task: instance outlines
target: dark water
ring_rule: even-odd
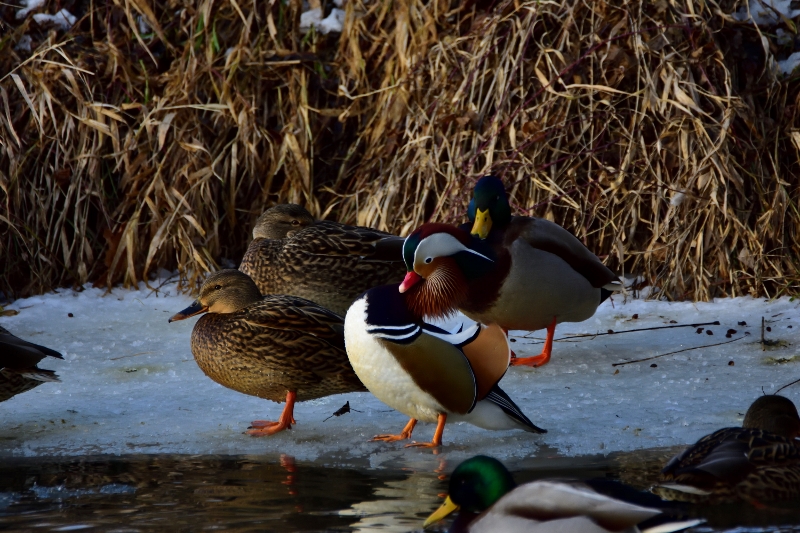
[[[351,531],[400,532],[421,530],[422,521],[441,501],[439,494],[446,491],[445,473],[455,467],[443,461],[435,468],[370,469],[367,465],[340,467],[293,461],[292,457],[214,456],[138,456],[52,459],[0,459],[0,531],[65,531],[96,530],[122,532],[149,531]],[[570,459],[553,457],[519,461],[511,465],[519,482],[548,477],[601,478],[622,481],[639,489],[646,488],[672,450],[666,450]],[[710,522],[692,531],[800,531],[800,518],[800,510],[789,507],[762,509],[741,505],[691,511],[707,517]],[[432,531],[445,531],[446,524]]]

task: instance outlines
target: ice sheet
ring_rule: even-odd
[[[188,305],[192,297],[177,293],[175,284],[167,284],[157,293],[143,287],[134,291],[117,288],[107,295],[102,289],[68,290],[16,301],[7,307],[21,311],[17,316],[0,317],[0,324],[21,337],[63,352],[64,361],[47,358],[39,366],[57,371],[62,383],[48,383],[0,404],[0,456],[156,453],[225,454],[290,454],[298,459],[379,465],[409,463],[431,457],[431,450],[403,449],[403,443],[367,443],[374,434],[399,431],[407,420],[366,393],[335,396],[296,405],[296,427],[273,437],[255,438],[243,434],[252,419],[277,418],[281,405],[231,391],[207,379],[193,361],[189,341],[195,319],[168,324],[167,318]],[[800,376],[798,349],[800,302],[784,298],[770,300],[745,297],[705,303],[675,303],[635,300],[614,296],[587,322],[558,325],[556,339],[579,333],[616,332],[637,328],[719,321],[720,326],[706,326],[701,334],[693,327],[597,336],[556,342],[551,363],[539,369],[511,368],[500,384],[536,424],[549,430],[545,436],[516,431],[490,432],[461,423],[446,426],[442,454],[455,460],[482,452],[510,460],[553,454],[570,456],[689,444],[717,428],[739,424],[751,400]],[[525,337],[516,331],[513,347],[519,356],[534,355],[541,349],[541,331]],[[690,350],[644,362],[615,367],[611,364],[684,349]],[[771,329],[765,337],[776,344],[763,351],[760,341],[762,315]],[[347,401],[358,411],[322,422]],[[414,435],[419,440],[431,439],[433,425],[419,424]],[[799,384],[782,392],[790,399],[800,400]],[[727,329],[737,330],[726,339]]]

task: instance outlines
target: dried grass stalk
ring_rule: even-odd
[[[800,151],[796,81],[777,79],[773,66],[777,45],[765,50],[756,27],[733,22],[734,2],[599,0],[456,2],[440,0],[348,1],[344,34],[323,36],[299,31],[300,2],[114,0],[87,3],[85,16],[66,35],[15,19],[7,6],[0,13],[10,31],[0,41],[0,249],[3,258],[0,291],[21,296],[68,284],[146,281],[156,268],[179,269],[182,281],[193,288],[204,272],[241,258],[254,219],[271,202],[303,202],[315,214],[405,234],[426,220],[461,222],[473,180],[486,173],[500,174],[509,185],[517,210],[564,224],[619,272],[638,275],[670,298],[708,299],[720,295],[776,295],[791,292],[798,282],[798,190],[794,170]],[[33,36],[33,53],[14,50],[25,34]]]

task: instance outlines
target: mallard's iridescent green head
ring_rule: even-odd
[[[237,270],[227,269],[210,274],[204,282],[201,288],[199,297],[188,307],[170,318],[169,322],[185,319],[204,312],[217,313],[233,313],[253,303],[261,301],[262,295],[253,281],[249,276]]]
[[[468,218],[473,225],[471,234],[485,240],[493,227],[502,229],[506,227],[511,219],[511,210],[503,183],[499,178],[490,175],[482,178],[477,182],[468,209]]]
[[[315,223],[315,219],[306,209],[299,205],[295,204],[279,204],[269,209],[262,214],[257,221],[253,229],[253,238],[276,239],[283,239],[295,232]]]
[[[789,438],[794,438],[800,436],[800,417],[796,408],[792,401],[785,397],[774,395],[765,395],[760,397],[751,405],[746,414],[743,423],[743,428],[759,429]]]
[[[450,477],[448,496],[444,504],[426,520],[424,526],[429,525],[443,518],[452,512],[459,509],[473,513],[481,513],[493,505],[502,497],[515,488],[516,484],[509,472],[501,462],[491,457],[479,455],[465,461],[460,464]]]

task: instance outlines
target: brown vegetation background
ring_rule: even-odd
[[[504,177],[518,212],[549,218],[571,230],[617,272],[639,276],[673,299],[749,294],[773,296],[797,291],[800,219],[797,171],[800,142],[797,80],[776,74],[775,60],[793,51],[793,44],[778,44],[775,34],[730,17],[743,2],[596,0],[529,1],[515,0],[348,0],[342,35],[300,31],[301,2],[224,0],[48,0],[43,10],[51,13],[68,6],[80,19],[67,33],[16,15],[8,3],[0,6],[0,292],[19,297],[66,285],[133,283],[150,278],[157,268],[178,269],[189,288],[207,271],[242,258],[254,219],[270,204],[289,201],[306,205],[315,215],[406,234],[425,220],[462,222],[473,181],[488,172]],[[17,48],[26,34],[32,36],[32,52]],[[779,26],[793,36],[794,22],[785,18]]]

